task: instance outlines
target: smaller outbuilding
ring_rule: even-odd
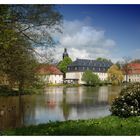
[[[140,82],[140,63],[129,63],[127,67],[128,67],[128,71],[126,76],[126,73],[125,76],[124,80],[128,82]]]
[[[39,77],[47,84],[59,84],[63,83],[63,74],[55,65],[41,64],[41,65],[37,67],[36,72]]]

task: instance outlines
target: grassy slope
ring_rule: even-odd
[[[140,117],[133,117],[125,119],[126,118],[121,118],[114,116],[109,116],[107,117],[98,119],[82,120],[75,121],[57,122],[45,124],[41,124],[36,126],[31,126],[22,128],[18,128],[13,130],[9,130],[2,133],[5,135],[101,135],[99,136],[106,135],[140,135]]]

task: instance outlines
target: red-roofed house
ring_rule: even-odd
[[[140,63],[131,63],[129,64],[128,65],[128,73],[127,71],[128,75],[127,73],[128,78],[127,78],[129,82],[140,82]],[[126,74],[125,76],[125,82],[126,80]]]
[[[44,64],[45,65],[41,64],[43,65],[38,66],[36,70],[38,76],[43,79],[46,83],[47,85],[49,83],[54,84],[58,84],[63,83],[63,74],[56,66],[52,65],[48,65]]]

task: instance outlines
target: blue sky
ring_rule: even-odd
[[[132,58],[132,59],[136,58],[140,58],[140,5],[93,5],[89,4],[85,5],[69,5],[63,4],[65,5],[57,5],[57,8],[63,16],[64,25],[63,26],[63,34],[58,36],[59,43],[56,48],[57,55],[60,59],[63,52],[63,48],[66,47],[69,53],[73,60],[77,58],[82,58],[95,59],[98,57],[105,57],[111,59],[115,62],[121,59],[126,56]]]

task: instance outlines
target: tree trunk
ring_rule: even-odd
[[[126,72],[126,84],[128,81],[128,76]]]
[[[19,83],[19,94],[20,96],[23,92],[23,87],[24,83],[25,82],[21,81]]]

